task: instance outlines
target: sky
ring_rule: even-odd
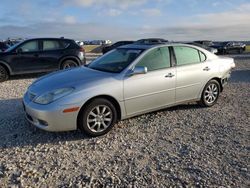
[[[109,39],[113,41],[124,40],[133,40],[152,37],[163,38],[170,40],[183,41],[200,40],[204,39],[209,40],[250,40],[250,0],[21,0],[1,0],[0,7],[0,38],[5,39],[8,37],[23,37],[27,38],[38,37],[59,37],[72,38],[76,40],[103,40]]]

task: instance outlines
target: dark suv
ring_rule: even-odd
[[[84,49],[79,46],[74,40],[61,38],[40,38],[36,39],[32,39],[26,40],[11,47],[4,52],[0,53],[0,82],[8,79],[9,75],[44,72],[70,68],[78,66],[85,64],[85,54]]]
[[[3,52],[9,48],[9,47],[6,43],[2,42],[0,42],[0,52]]]

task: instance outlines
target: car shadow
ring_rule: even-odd
[[[79,131],[57,132],[58,133],[52,132],[47,132],[36,128],[32,125],[26,120],[25,115],[22,104],[22,99],[14,99],[0,100],[0,149],[5,148],[21,147],[30,146],[35,146],[39,144],[49,144],[47,143],[59,144],[62,142],[78,140],[87,139],[91,139],[91,138]]]
[[[233,70],[230,80],[230,82],[236,83],[243,82],[250,82],[250,70],[235,70],[234,72]]]

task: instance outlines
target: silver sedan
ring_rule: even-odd
[[[24,96],[23,100],[24,108],[28,121],[37,127],[49,131],[66,131],[79,129],[92,136],[97,136],[102,135],[108,132],[118,120],[122,120],[127,118],[191,101],[197,101],[204,106],[209,107],[214,105],[228,80],[230,76],[231,70],[235,66],[233,58],[219,57],[199,47],[185,44],[143,45],[132,45],[134,44],[120,47],[102,56],[91,63],[88,66],[61,71],[49,74],[35,81],[28,89]]]

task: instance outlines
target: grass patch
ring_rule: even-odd
[[[86,53],[87,51],[87,53],[90,52],[94,52],[99,50],[100,49],[100,45],[84,45],[83,47]]]
[[[250,52],[250,45],[247,45],[246,48],[246,52]]]

